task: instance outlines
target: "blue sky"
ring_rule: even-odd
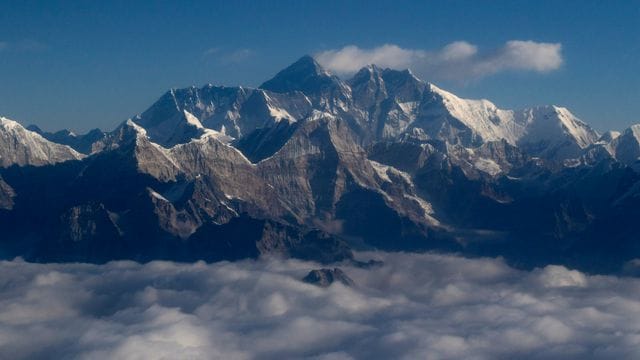
[[[398,51],[381,57],[393,66],[414,65],[418,75],[462,96],[488,99],[505,108],[544,104],[564,105],[599,130],[623,128],[640,120],[640,0],[616,1],[266,1],[103,1],[0,1],[0,113],[26,124],[35,123],[48,130],[68,128],[81,132],[97,126],[109,130],[125,119],[142,111],[170,87],[211,84],[256,86],[304,54],[350,55],[341,51],[349,45],[362,62],[380,54],[385,44]],[[451,48],[461,51],[467,57],[452,66],[447,60]],[[512,49],[513,40],[528,41],[524,54],[518,47],[515,58]],[[337,70],[347,72],[337,61]]]

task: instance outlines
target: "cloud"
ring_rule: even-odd
[[[590,276],[559,266],[550,266],[528,272],[514,270],[497,259],[471,259],[433,254],[359,253],[359,258],[379,258],[386,263],[380,268],[362,269],[345,266],[344,271],[358,284],[352,289],[336,283],[325,290],[298,280],[318,264],[296,261],[255,261],[183,264],[167,262],[153,262],[143,265],[131,262],[114,262],[103,265],[71,264],[34,264],[17,261],[0,262],[0,358],[75,358],[86,359],[179,358],[272,359],[310,357],[323,359],[390,358],[462,358],[485,359],[527,358],[539,359],[570,358],[632,359],[640,357],[640,279]]]
[[[369,64],[375,64],[384,68],[401,69],[410,68],[422,76],[429,78],[459,80],[463,81],[477,79],[507,71],[529,71],[544,73],[556,70],[562,65],[563,60],[561,52],[562,46],[558,43],[543,43],[531,41],[512,40],[507,42],[500,48],[481,52],[477,46],[464,41],[453,42],[435,51],[416,49],[405,49],[393,44],[388,44],[370,49],[363,49],[353,45],[347,46],[341,49],[329,50],[316,54],[317,61],[330,70],[339,74],[350,74]]]

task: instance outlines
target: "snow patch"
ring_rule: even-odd
[[[486,173],[492,176],[494,176],[502,172],[502,170],[496,162],[491,159],[487,158],[477,158],[473,165],[476,169]]]
[[[183,110],[184,115],[187,122],[188,123],[194,126],[199,129],[203,129],[204,128],[198,118],[186,110]]]

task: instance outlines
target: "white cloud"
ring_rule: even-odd
[[[270,359],[311,357],[323,359],[390,358],[471,358],[475,359],[520,358],[550,359],[557,358],[631,359],[640,357],[640,279],[590,276],[558,266],[551,266],[528,272],[515,270],[496,259],[471,259],[433,254],[359,253],[359,258],[381,258],[386,264],[380,268],[362,269],[345,266],[344,270],[358,285],[353,289],[337,284],[325,289],[298,281],[317,264],[297,261],[247,261],[232,263],[196,264],[114,262],[104,265],[68,264],[31,264],[18,261],[0,262],[0,358],[75,358],[86,359],[181,358]]]
[[[410,68],[425,78],[434,79],[450,79],[463,81],[481,78],[505,71],[529,71],[544,73],[558,69],[562,64],[563,60],[561,52],[562,46],[558,43],[544,43],[529,41],[512,40],[507,42],[501,48],[480,52],[477,46],[464,41],[453,42],[437,50],[405,49],[393,44],[388,44],[371,49],[362,49],[354,45],[346,46],[341,49],[328,50],[316,54],[316,60],[329,70],[339,74],[350,74],[369,64],[375,64],[384,68],[401,69]]]
[[[395,45],[385,45],[372,49],[361,49],[355,46],[351,45],[338,50],[329,50],[316,54],[316,60],[329,70],[339,73],[352,73],[369,64],[376,64],[380,66],[394,68],[406,68],[412,65],[421,56],[419,51],[403,49]]]

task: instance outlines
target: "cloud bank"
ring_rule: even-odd
[[[402,69],[410,68],[425,78],[431,78],[457,80],[463,81],[477,79],[506,71],[531,71],[539,73],[544,73],[556,70],[562,65],[563,59],[561,52],[562,48],[561,44],[529,41],[513,40],[507,42],[500,48],[484,51],[480,51],[477,46],[464,41],[453,42],[437,50],[405,49],[393,44],[388,44],[370,49],[363,49],[353,45],[337,49],[320,52],[315,56],[318,62],[329,70],[339,74],[350,74],[369,64],[375,64],[383,68]]]
[[[115,262],[104,265],[68,264],[31,264],[18,261],[0,262],[0,358],[150,359],[154,358],[231,359],[275,359],[308,357],[320,359],[417,359],[465,358],[470,359],[500,359],[517,358],[546,359],[569,358],[631,359],[640,357],[640,280],[587,275],[558,266],[550,266],[529,272],[517,271],[494,259],[471,259],[429,254],[359,253],[360,258],[381,258],[386,265],[372,269],[342,268],[358,284],[354,289],[335,284],[325,289],[298,281],[316,264],[294,261],[249,261],[233,263],[197,264]]]

